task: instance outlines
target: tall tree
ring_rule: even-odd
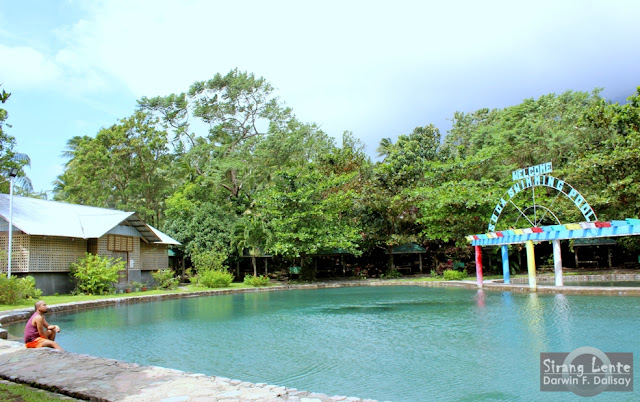
[[[30,159],[26,154],[15,151],[16,143],[15,138],[5,132],[3,126],[10,127],[6,122],[8,117],[8,113],[4,108],[0,108],[0,173],[0,192],[9,193],[9,171],[13,168],[17,169],[15,183],[17,187],[16,192],[28,194],[33,191],[32,183],[25,173],[24,168],[30,166]],[[4,105],[11,95],[3,89],[0,95],[0,102]]]
[[[135,211],[146,221],[156,226],[161,223],[164,207],[164,201],[170,187],[169,166],[171,161],[166,132],[156,130],[156,121],[142,111],[108,128],[102,130],[93,138],[87,136],[71,138],[68,143],[67,151],[72,157],[65,166],[65,170],[56,183],[56,199],[81,204]]]
[[[274,254],[292,258],[300,257],[303,264],[305,256],[324,251],[338,248],[359,255],[359,243],[361,239],[361,230],[358,223],[349,213],[352,209],[355,198],[354,192],[348,189],[348,184],[355,174],[341,175],[323,175],[311,165],[305,168],[280,172],[275,176],[273,185],[256,195],[255,208],[261,212],[271,234],[266,249]]]
[[[276,97],[272,95],[273,87],[263,78],[257,78],[252,74],[235,69],[224,76],[217,74],[209,81],[200,81],[193,84],[187,93],[173,94],[166,97],[142,98],[139,102],[140,109],[159,114],[166,128],[173,128],[176,140],[185,145],[190,160],[198,174],[209,176],[212,184],[225,189],[233,197],[240,197],[246,179],[250,172],[252,152],[262,136],[266,135],[271,125],[278,121],[288,117],[289,111],[280,107]],[[209,129],[206,135],[199,135],[191,130],[191,119],[195,119]]]
[[[597,132],[598,136],[591,141],[583,148],[579,158],[572,161],[566,172],[567,176],[581,188],[586,188],[587,197],[601,219],[620,219],[640,216],[640,86],[635,93],[629,97],[626,104],[613,104],[600,100],[585,112],[581,127],[586,132]]]

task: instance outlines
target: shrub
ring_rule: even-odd
[[[466,278],[467,274],[466,270],[464,271],[458,271],[449,269],[444,271],[443,276],[445,280],[462,280]]]
[[[384,278],[400,278],[402,275],[398,270],[394,268],[390,268],[381,276]]]
[[[202,271],[198,275],[198,284],[210,288],[229,287],[234,278],[234,275],[223,269],[211,269]]]
[[[42,295],[42,290],[35,288],[35,279],[30,276],[23,278],[18,278],[14,276],[10,278],[4,276],[0,276],[0,304],[13,304],[24,299],[33,299],[38,298]]]
[[[36,288],[35,278],[31,276],[27,276],[18,280],[19,289],[22,295],[22,298],[27,299],[35,299],[39,298],[42,294],[42,290]]]
[[[152,276],[155,282],[158,289],[167,289],[169,290],[177,288],[179,282],[178,278],[174,277],[173,272],[169,269],[165,269],[163,270],[159,270],[155,272],[152,272]]]
[[[269,277],[265,276],[260,276],[246,275],[243,281],[245,285],[255,286],[253,287],[267,286],[269,282]]]
[[[233,274],[229,273],[223,264],[227,257],[225,253],[220,250],[213,250],[204,251],[194,250],[192,254],[191,259],[198,273],[191,278],[191,282],[206,287],[210,288],[229,287],[234,278]]]
[[[227,257],[225,253],[219,250],[215,250],[201,251],[196,249],[192,252],[191,259],[198,272],[206,270],[222,270],[225,268],[223,264]]]
[[[72,263],[70,268],[71,274],[76,283],[76,292],[92,295],[106,294],[113,293],[114,285],[118,280],[119,274],[118,272],[125,269],[125,262],[104,256],[96,255],[85,253],[85,257],[81,259],[76,263]]]

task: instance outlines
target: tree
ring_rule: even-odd
[[[155,129],[156,121],[145,113],[138,112],[132,116],[124,119],[117,124],[102,130],[93,138],[86,136],[73,138],[68,141],[66,154],[73,156],[65,166],[65,170],[56,183],[56,199],[79,204],[136,211],[142,219],[156,226],[160,225],[164,208],[164,200],[168,193],[170,183],[169,166],[171,162],[166,133]]]
[[[253,270],[253,275],[257,277],[257,258],[264,254],[265,247],[271,240],[271,236],[267,224],[261,218],[261,214],[248,209],[236,223],[234,232],[233,243],[241,257],[246,250],[251,258]]]
[[[225,240],[225,249],[232,250],[231,241],[242,243],[246,227],[245,212],[252,209],[255,194],[269,187],[275,171],[301,168],[335,149],[333,140],[313,124],[303,123],[296,119],[291,110],[280,106],[271,86],[265,79],[234,69],[224,76],[217,74],[210,80],[195,82],[186,93],[154,98],[142,98],[139,102],[140,109],[155,114],[164,128],[172,130],[174,134],[175,162],[172,166],[174,176],[182,178],[168,204],[167,215],[170,221],[164,228],[184,244],[185,250],[207,249],[202,243],[209,240],[219,242]],[[196,214],[203,208],[211,211],[230,226],[210,224],[208,217],[197,220],[183,211],[189,210]],[[193,131],[204,127],[206,131]]]
[[[252,74],[235,69],[224,76],[217,74],[210,80],[195,82],[186,93],[170,95],[166,97],[142,98],[139,102],[139,108],[159,115],[167,128],[173,128],[175,135],[175,140],[186,146],[188,156],[198,174],[209,176],[212,184],[225,189],[233,197],[240,197],[244,182],[251,172],[249,168],[252,152],[261,136],[266,135],[268,129],[280,119],[286,119],[289,112],[280,108],[276,98],[272,96],[273,88],[264,78],[257,78]],[[208,127],[207,136],[200,136],[190,131],[192,118],[197,119]]]
[[[388,150],[389,152],[382,165],[389,180],[393,181],[395,185],[405,187],[410,187],[421,181],[424,173],[424,167],[426,162],[436,160],[440,157],[440,144],[441,136],[439,131],[434,125],[430,125],[423,127],[416,127],[410,135],[400,135],[396,143],[391,148],[387,144],[387,139],[382,140],[381,145],[384,150]]]
[[[421,237],[419,227],[416,223],[418,209],[411,191],[424,182],[425,168],[429,162],[440,159],[440,132],[433,124],[422,127],[417,127],[408,135],[400,135],[394,145],[389,138],[382,139],[378,152],[387,156],[383,162],[376,165],[373,171],[367,175],[361,196],[362,201],[360,212],[364,225],[365,237],[370,247],[383,247],[389,255],[389,262],[392,263],[392,250],[394,246],[416,241]]]
[[[440,162],[434,162],[429,164],[424,183],[411,191],[411,196],[417,208],[417,222],[421,228],[421,235],[432,240],[437,240],[445,242],[454,241],[461,245],[466,244],[465,235],[486,232],[487,223],[496,201],[502,194],[504,190],[501,182],[482,177],[478,172],[485,161],[478,158],[455,158]]]
[[[620,219],[640,216],[640,86],[636,93],[628,98],[628,102],[624,105],[608,103],[601,99],[584,113],[581,127],[585,132],[597,131],[600,135],[583,149],[580,156],[569,165],[566,173],[570,180],[586,190],[587,198],[597,212],[600,219]]]
[[[356,254],[360,254],[358,243],[361,238],[358,222],[349,215],[355,199],[354,191],[345,189],[354,174],[338,176],[334,175],[323,175],[311,165],[305,168],[279,172],[275,175],[273,185],[256,195],[255,208],[260,211],[271,235],[265,248],[274,254],[292,258],[300,258],[303,265],[305,257],[319,252],[338,248]]]
[[[25,154],[15,151],[16,143],[15,138],[4,131],[3,126],[11,127],[5,123],[8,117],[8,112],[4,109],[0,107],[0,170],[1,174],[0,191],[3,193],[9,193],[9,171],[13,168],[17,168],[17,173],[15,183],[17,187],[16,191],[28,194],[33,191],[32,183],[25,173],[24,168],[30,166],[30,158]],[[11,94],[7,92],[3,89],[0,95],[0,102],[3,104],[8,100]]]

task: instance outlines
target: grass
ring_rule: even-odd
[[[66,398],[53,393],[43,391],[21,384],[8,383],[2,382],[0,385],[0,400],[7,402],[44,402],[58,399],[62,400]]]

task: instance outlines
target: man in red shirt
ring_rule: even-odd
[[[25,344],[27,348],[31,348],[48,347],[60,350],[63,350],[55,340],[56,335],[61,329],[56,325],[49,325],[43,315],[48,312],[48,307],[44,301],[40,300],[35,303],[35,310],[36,310],[27,323],[25,328],[24,337]]]

